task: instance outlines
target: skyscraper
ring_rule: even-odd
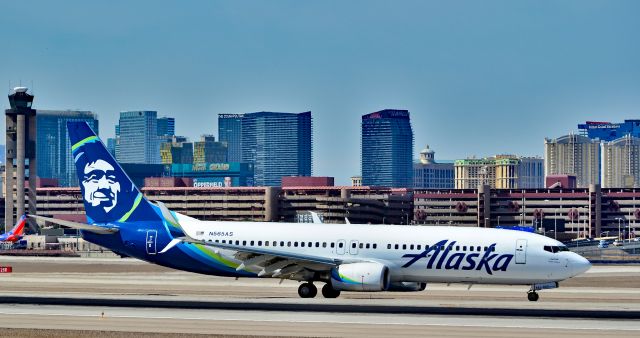
[[[577,187],[584,188],[589,187],[590,184],[600,184],[600,145],[598,140],[593,140],[587,137],[578,135],[571,134],[554,139],[545,138],[545,150],[544,163],[546,176],[555,175],[575,175]]]
[[[160,146],[160,155],[162,164],[193,164],[194,155],[194,150],[193,143],[189,142],[186,137],[180,136],[170,136],[164,135],[163,137],[169,138],[170,141],[166,142],[163,141]]]
[[[208,163],[219,163],[228,162],[227,157],[227,144],[222,142],[216,142],[214,136],[210,135],[202,135],[200,141],[194,142],[194,150],[193,165],[204,165]]]
[[[310,176],[312,172],[312,119],[311,112],[295,113],[260,112],[245,114],[242,120],[242,162],[254,163],[254,182],[256,186],[280,186],[282,176]]]
[[[640,138],[628,135],[613,141],[602,143],[602,186],[605,188],[636,188],[640,187]]]
[[[174,136],[175,134],[175,118],[169,117],[162,117],[157,119],[157,135],[160,136]]]
[[[157,127],[157,111],[125,111],[120,113],[119,123],[117,129],[116,156],[119,162],[126,163],[136,163],[157,164],[161,164],[160,151],[160,145]]]
[[[366,186],[378,186],[411,188],[413,184],[413,164],[412,160],[413,146],[413,134],[408,110],[403,110],[387,109],[362,116],[362,135],[361,146],[362,184]]]
[[[82,121],[87,122],[92,129],[98,134],[99,125],[97,115],[89,111],[78,111],[38,110],[36,118],[37,122],[37,138],[36,153],[38,158],[37,165],[38,176],[42,178],[53,178],[58,180],[59,185],[63,187],[78,186],[79,184],[76,173],[74,159],[71,153],[71,146],[68,135],[67,124],[68,121]]]
[[[227,157],[229,162],[242,162],[242,120],[243,114],[219,114],[218,119],[218,135],[219,141],[227,144]]]
[[[613,141],[628,135],[635,137],[640,137],[640,120],[634,119],[628,119],[621,123],[601,122],[588,121],[583,124],[579,124],[578,127],[581,135],[594,139],[598,139],[602,141]]]

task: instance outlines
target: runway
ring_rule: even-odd
[[[640,316],[640,266],[596,266],[588,273],[562,284],[560,289],[542,291],[540,301],[533,303],[526,300],[526,287],[473,286],[469,291],[465,285],[430,284],[426,291],[414,293],[345,293],[338,299],[299,299],[296,294],[297,282],[270,280],[237,280],[179,272],[134,260],[109,259],[39,258],[0,257],[0,265],[13,265],[14,274],[0,274],[0,326],[14,328],[10,336],[36,336],[32,328],[47,329],[51,336],[67,336],[72,332],[77,336],[130,336],[132,332],[176,334],[205,334],[251,336],[378,337],[404,335],[536,337],[548,334],[584,337],[610,335],[635,337],[640,335],[637,320]]]

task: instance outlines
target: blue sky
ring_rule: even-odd
[[[451,1],[10,1],[0,2],[0,82],[9,90],[10,83],[34,84],[37,109],[88,109],[100,114],[101,136],[111,136],[120,110],[149,109],[177,119],[177,133],[195,138],[204,133],[217,134],[217,114],[262,111],[314,112],[314,174],[335,176],[339,184],[347,184],[349,176],[360,173],[360,115],[386,108],[409,109],[412,118],[416,153],[428,143],[442,160],[507,153],[542,156],[544,137],[556,137],[575,130],[578,123],[587,120],[621,121],[626,118],[639,118],[640,106],[640,1]]]

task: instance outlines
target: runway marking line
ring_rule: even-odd
[[[536,328],[540,329],[573,330],[620,331],[640,331],[640,328],[614,328],[580,327],[548,326],[533,325],[529,326],[523,325],[474,324],[446,324],[430,323],[426,324],[414,323],[365,322],[363,321],[333,321],[311,320],[294,320],[296,321],[277,319],[237,319],[231,318],[213,319],[209,317],[185,317],[151,316],[116,315],[70,314],[48,314],[24,312],[0,312],[0,315],[23,316],[31,316],[35,315],[57,317],[81,317],[88,318],[93,317],[106,320],[110,318],[125,319],[142,319],[165,320],[169,319],[176,320],[210,321],[257,322],[276,323],[274,322],[309,324],[332,324],[355,325],[393,325],[416,326],[452,327],[479,328],[499,328],[522,329],[532,329]],[[552,318],[539,318],[549,320],[563,320]],[[589,321],[587,320],[576,320],[579,321]]]

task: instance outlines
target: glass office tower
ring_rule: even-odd
[[[79,186],[74,161],[71,152],[71,147],[68,135],[67,126],[67,121],[85,121],[98,134],[98,122],[97,115],[89,111],[68,111],[46,110],[37,110],[36,120],[37,138],[36,150],[37,162],[37,172],[39,177],[44,178],[53,178],[58,180],[59,185],[63,187]]]
[[[260,112],[245,114],[242,120],[242,162],[254,163],[254,185],[259,186],[280,186],[282,177],[287,176],[312,176],[312,119],[311,112],[295,113]]]
[[[157,134],[157,111],[126,111],[120,113],[119,124],[116,130],[116,135],[117,139],[116,146],[116,156],[118,161],[122,163],[134,163],[157,164],[161,164],[160,149],[160,140]]]
[[[413,135],[409,112],[405,110],[387,109],[362,116],[362,142],[361,146],[362,184],[366,186],[377,186],[411,188],[413,184],[413,165],[412,161],[413,145]]]
[[[219,114],[218,119],[218,137],[219,141],[227,144],[227,157],[229,162],[242,162],[242,122],[243,114]]]

